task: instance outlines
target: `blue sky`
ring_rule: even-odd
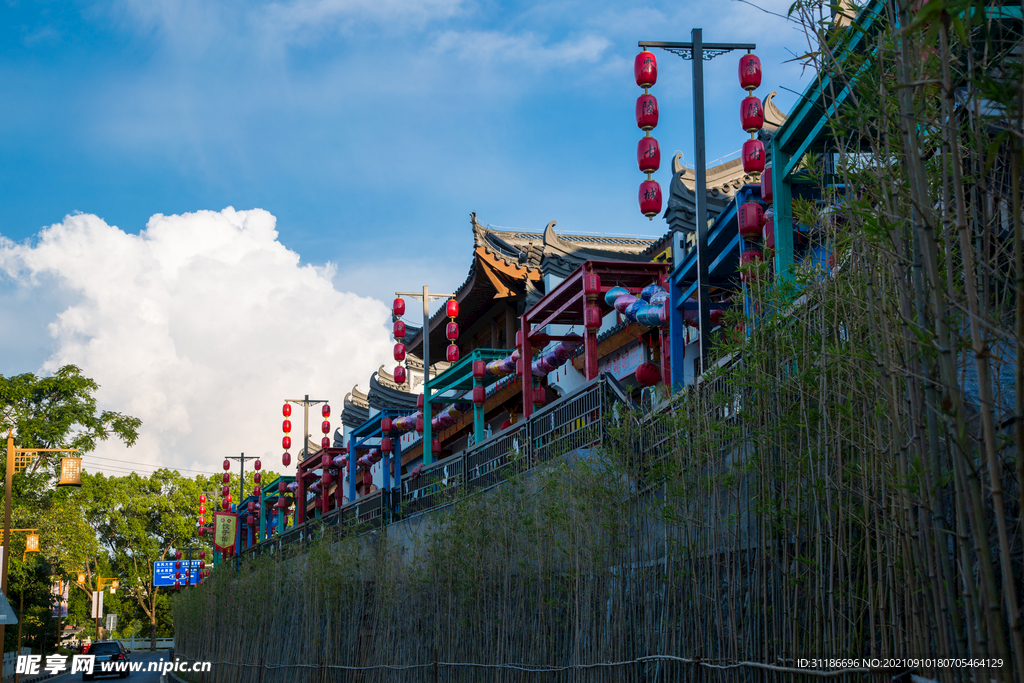
[[[200,0],[123,0],[116,2],[60,2],[7,0],[0,28],[0,156],[0,234],[21,241],[73,211],[92,212],[128,232],[139,232],[151,214],[262,207],[278,217],[281,240],[312,262],[335,261],[341,273],[380,260],[425,257],[436,267],[465,268],[469,211],[494,224],[538,229],[554,218],[565,230],[632,233],[661,231],[636,211],[635,129],[631,109],[638,93],[629,71],[638,39],[688,40],[691,27],[702,24],[707,40],[758,41],[766,73],[763,91],[781,90],[776,102],[788,106],[801,86],[799,66],[781,63],[802,51],[803,35],[782,20],[736,1],[631,3],[590,1],[506,2],[463,0],[307,0],[276,2]],[[659,98],[663,124],[654,132],[666,153],[679,149],[692,159],[689,63],[660,52],[661,80],[653,91]],[[708,160],[737,151],[744,136],[738,129],[735,55],[708,62]],[[764,1],[762,7],[784,12],[788,2]]]
[[[495,0],[133,0],[74,2],[0,0],[0,325],[20,332],[0,339],[0,375],[51,368],[60,361],[81,363],[117,396],[131,396],[132,378],[152,366],[179,368],[154,382],[168,382],[196,359],[183,352],[211,339],[212,332],[177,322],[184,303],[217,319],[231,316],[233,304],[296,332],[360,320],[377,354],[388,344],[371,322],[396,289],[451,290],[464,280],[470,261],[469,213],[495,225],[540,230],[553,219],[561,231],[661,235],[664,220],[649,221],[638,212],[634,101],[641,91],[632,80],[632,62],[640,39],[685,41],[698,25],[708,41],[757,42],[765,74],[759,97],[777,89],[776,104],[787,110],[810,77],[791,58],[806,51],[806,38],[795,24],[736,0],[631,3],[599,1],[500,2]],[[671,154],[677,149],[693,160],[690,63],[659,50],[660,125],[653,133],[661,142],[664,166],[655,176],[667,190]],[[706,62],[709,161],[737,152],[745,137],[738,125],[737,53]],[[150,356],[118,375],[118,369],[145,341],[128,349],[108,345],[122,318],[161,326]],[[261,313],[226,283],[244,281],[251,291],[310,291],[316,306]],[[366,358],[352,365],[352,350],[340,347],[309,370],[309,384],[333,361],[341,368],[331,381],[350,385],[378,366]],[[161,285],[112,261],[102,271],[79,267],[110,252],[160,266]],[[224,252],[237,249],[272,267],[275,283],[255,280]],[[116,305],[136,308],[122,316],[112,313],[108,292],[115,289],[145,293]],[[205,275],[178,258],[185,253],[221,268]],[[785,14],[789,0],[760,0],[761,8]],[[307,351],[266,343],[266,348],[293,359]],[[194,285],[208,276],[206,299],[197,298]],[[196,400],[170,392],[165,405]],[[266,338],[261,328],[239,338]],[[346,292],[378,301],[345,299]],[[136,411],[161,411],[156,402]],[[183,418],[181,435],[194,428]],[[186,218],[161,222],[155,215]]]

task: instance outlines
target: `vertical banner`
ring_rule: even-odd
[[[68,614],[68,608],[69,590],[70,582],[59,581],[51,586],[51,593],[54,597],[55,602],[52,611],[52,616],[56,618],[66,618]]]
[[[222,551],[230,551],[234,549],[236,538],[237,515],[227,512],[217,512],[214,516],[214,547]]]
[[[103,617],[103,591],[92,591],[92,605],[91,618],[95,619]]]

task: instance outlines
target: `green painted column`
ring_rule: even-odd
[[[777,279],[783,281],[792,277],[792,270],[794,263],[793,223],[791,177],[786,171],[791,161],[791,156],[778,148],[777,139],[773,139],[771,145],[771,153],[773,172],[773,208],[775,228],[775,270]]]
[[[474,402],[474,444],[480,444],[485,438],[485,417],[484,404],[478,404]],[[474,389],[478,386],[482,386],[480,380],[474,377],[473,383]]]

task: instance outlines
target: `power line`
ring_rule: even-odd
[[[195,470],[184,468],[165,466],[156,466],[144,464],[138,464],[131,461],[126,461],[98,456],[90,455],[88,457],[92,459],[104,460],[113,462],[124,463],[141,467],[146,467],[156,469],[172,469],[180,471],[185,471],[211,475],[217,474],[216,472]]]
[[[104,471],[111,471],[119,473],[136,473],[146,475],[154,474],[161,469],[183,472],[177,468],[169,467],[163,467],[149,470],[141,469],[133,469],[128,467],[117,465],[113,465],[101,463],[91,463],[87,465],[83,464],[83,470],[86,471],[100,469]],[[204,473],[200,472],[197,474],[207,474],[211,475],[215,473]],[[150,466],[137,466],[140,467],[152,467]]]

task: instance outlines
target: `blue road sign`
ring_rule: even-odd
[[[175,581],[175,560],[168,561],[157,561],[153,563],[153,583],[154,587],[160,587],[173,586]],[[189,576],[189,583],[194,586],[198,581],[199,568],[200,560],[195,560],[189,561],[181,560],[181,577],[180,581],[183,586],[185,584],[186,568],[188,568]]]

